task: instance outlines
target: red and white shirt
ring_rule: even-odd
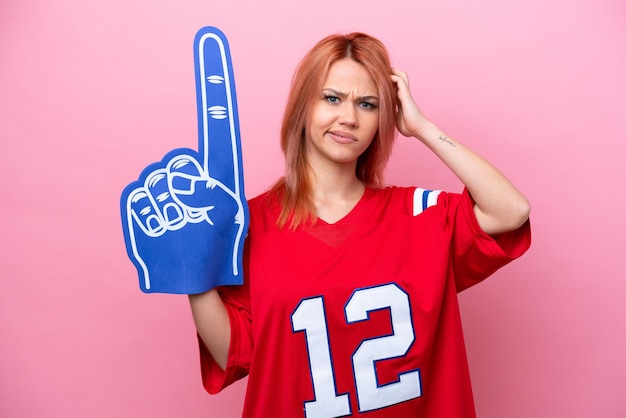
[[[474,417],[475,413],[457,298],[457,293],[481,281],[512,260],[522,255],[530,246],[530,227],[528,222],[518,230],[492,238],[480,229],[473,212],[473,203],[467,191],[457,194],[413,188],[390,187],[382,189],[366,188],[365,194],[350,213],[332,225],[318,219],[315,224],[292,230],[275,226],[279,209],[265,194],[249,201],[250,223],[244,258],[245,285],[220,288],[231,322],[231,343],[226,371],[220,369],[200,341],[202,377],[206,391],[214,393],[249,374],[243,417],[331,417],[352,416],[375,417]]]

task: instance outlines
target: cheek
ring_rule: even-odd
[[[373,116],[372,114],[372,117],[367,119],[367,127],[369,134],[370,132],[371,137],[374,137],[378,131],[379,125],[379,120],[378,115]]]
[[[311,122],[315,125],[320,126],[324,126],[332,124],[336,120],[337,116],[332,109],[321,107],[315,112],[314,117]]]

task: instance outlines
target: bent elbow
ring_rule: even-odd
[[[519,223],[518,228],[520,227],[527,222],[530,216],[531,208],[530,202],[525,198],[523,198],[523,202],[519,204],[517,210]]]
[[[516,230],[523,226],[528,220],[530,216],[531,207],[529,201],[525,198],[523,196],[520,200],[510,207],[508,216],[506,224],[502,226],[503,232],[507,232]]]
[[[507,202],[507,204],[501,207],[494,213],[488,213],[484,212],[475,205],[475,212],[479,225],[483,231],[489,235],[494,236],[513,231],[518,229],[524,225],[528,220],[530,215],[530,203],[523,197],[521,197],[514,202]]]

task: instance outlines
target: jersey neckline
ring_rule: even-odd
[[[371,199],[375,192],[376,191],[372,188],[366,185],[363,194],[352,209],[343,217],[336,221],[337,222],[330,223],[321,218],[316,216],[316,223],[329,227],[336,226],[340,225],[344,223],[352,223],[353,218],[358,218],[359,213],[361,213],[367,202]]]

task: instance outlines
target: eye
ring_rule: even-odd
[[[360,103],[359,106],[367,110],[372,110],[377,108],[377,104],[369,101],[364,101]]]
[[[329,94],[324,94],[324,99],[328,102],[334,104],[339,103],[340,100],[339,97]]]

